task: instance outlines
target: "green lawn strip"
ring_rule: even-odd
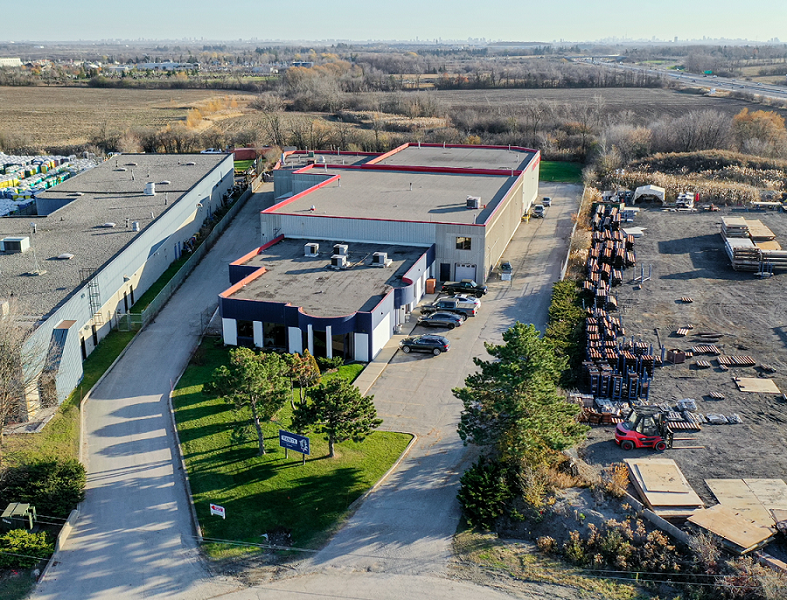
[[[250,168],[254,164],[255,160],[234,160],[234,169],[237,171],[245,171]]]
[[[32,574],[32,569],[0,569],[0,600],[21,600],[27,597],[35,585],[36,581]]]
[[[582,183],[582,170],[583,166],[581,163],[571,162],[542,161],[540,164],[540,172],[539,177],[540,181],[551,182]]]
[[[257,456],[255,435],[251,430],[240,440],[233,426],[241,419],[223,399],[202,393],[203,385],[208,382],[214,369],[226,359],[228,352],[211,341],[204,344],[200,365],[190,364],[179,383],[173,398],[177,423],[198,517],[206,538],[264,543],[263,534],[280,526],[291,530],[293,545],[301,547],[318,547],[345,516],[349,505],[366,491],[389,469],[409,443],[412,436],[387,432],[375,432],[362,443],[337,444],[337,458],[327,459],[327,442],[320,436],[311,434],[311,455],[302,466],[300,454],[293,452],[285,459],[284,450],[278,447],[278,428],[287,429],[291,421],[291,406],[287,404],[273,422],[264,424],[267,454],[263,457]],[[206,544],[206,553],[215,558],[252,551],[249,547],[232,548],[222,544]],[[346,377],[352,381],[362,369],[363,365],[347,365],[325,377]],[[226,509],[227,520],[209,514],[209,503],[219,504]]]
[[[57,412],[40,433],[14,435],[5,437],[5,450],[9,465],[18,464],[45,457],[77,457],[79,440],[79,404],[82,399],[109,367],[133,338],[134,332],[111,331],[83,363],[83,380],[59,408]]]
[[[174,261],[170,265],[165,271],[151,286],[135,303],[131,308],[129,312],[136,314],[141,314],[150,304],[163,289],[175,276],[180,269],[192,255],[191,253],[183,253],[181,257]]]

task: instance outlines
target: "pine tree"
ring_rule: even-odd
[[[479,371],[467,377],[463,388],[453,389],[454,395],[463,402],[464,407],[458,428],[459,434],[464,442],[489,447],[497,458],[504,462],[537,465],[547,461],[551,451],[560,451],[577,443],[584,438],[587,428],[576,421],[578,407],[567,402],[557,389],[556,383],[561,373],[561,362],[555,356],[550,343],[542,339],[534,326],[517,323],[503,334],[504,345],[486,344],[487,352],[496,360],[488,361],[474,359]]]
[[[372,396],[363,397],[356,386],[339,377],[334,377],[311,392],[312,403],[298,405],[292,423],[298,432],[312,427],[317,433],[325,433],[329,446],[329,457],[335,457],[334,447],[335,443],[350,440],[360,442],[381,424],[382,420],[377,418]]]
[[[230,351],[230,364],[221,366],[214,371],[212,382],[208,385],[208,390],[220,394],[229,402],[233,403],[237,411],[246,407],[250,408],[250,419],[256,429],[260,455],[265,455],[264,436],[261,423],[271,419],[287,400],[288,387],[286,375],[287,365],[277,353],[263,353],[259,354],[248,348],[239,347]]]

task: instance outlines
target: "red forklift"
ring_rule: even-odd
[[[615,441],[623,450],[627,451],[637,448],[650,448],[660,452],[672,447],[674,439],[673,433],[669,427],[663,411],[659,407],[646,405],[633,407],[632,412],[626,420],[616,426]]]

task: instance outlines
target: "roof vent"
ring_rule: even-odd
[[[149,182],[145,184],[144,195],[151,196],[155,196],[156,194],[155,187],[155,183],[153,182]]]
[[[116,227],[116,223],[112,222],[106,222],[102,224],[98,227],[107,228],[114,228]]]
[[[84,195],[84,193],[82,192],[74,192],[68,195],[73,196],[80,197]]]
[[[159,185],[167,185],[171,184],[171,181],[169,180],[164,180],[160,182],[159,181]]]
[[[127,169],[126,167],[120,167],[114,170],[119,171],[120,171],[124,172],[128,170]]]
[[[333,248],[334,255],[338,255],[347,256],[348,250],[348,245],[344,244],[335,244]]]
[[[392,260],[388,258],[386,252],[374,252],[372,257],[372,261],[371,266],[376,267],[387,267],[392,264]]]
[[[135,232],[139,232],[140,230],[140,225],[139,221],[133,221],[131,225],[132,225],[132,231]]]
[[[185,163],[186,166],[194,166],[197,164],[193,161],[190,161]]]
[[[63,254],[59,254],[56,258],[59,260],[69,260],[73,259],[76,255],[69,253],[61,253]]]
[[[139,164],[136,162],[130,162],[125,164],[128,166],[136,166]]]
[[[347,255],[338,255],[336,254],[331,256],[331,261],[330,268],[337,270],[343,270],[347,268]]]
[[[304,257],[317,257],[319,253],[319,243],[306,243],[304,246]]]
[[[468,195],[466,199],[466,209],[479,209],[480,207],[481,198],[476,196],[472,196]]]

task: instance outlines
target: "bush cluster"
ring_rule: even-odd
[[[46,532],[33,533],[23,529],[15,529],[0,535],[0,567],[7,568],[28,568],[35,567],[40,561],[48,559],[54,551],[54,543],[50,534]]]
[[[10,502],[24,502],[35,506],[37,514],[66,519],[79,502],[83,501],[85,496],[86,475],[84,466],[77,459],[46,458],[31,463],[6,469],[4,480],[0,484],[0,506],[4,507]]]

